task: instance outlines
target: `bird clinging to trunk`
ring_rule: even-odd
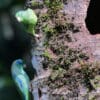
[[[11,69],[12,77],[19,91],[20,92],[23,99],[24,100],[29,100],[29,81],[30,83],[29,78],[28,76],[24,70],[24,67],[25,65],[22,59],[18,59],[16,60],[12,63]]]

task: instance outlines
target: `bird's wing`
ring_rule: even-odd
[[[28,82],[26,81],[28,81],[24,75],[22,74],[18,75],[15,79],[15,82],[17,86],[20,90],[22,93],[22,95],[23,93],[25,98],[28,98],[29,94],[29,87],[28,89],[29,85],[28,87],[29,84],[27,84]],[[28,100],[29,99],[27,99],[27,100]]]

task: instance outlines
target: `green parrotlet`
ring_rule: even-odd
[[[35,32],[35,29],[34,29],[36,25],[38,19],[35,13],[32,9],[28,8],[29,9],[19,11],[16,13],[16,17],[18,21],[24,24],[27,28],[27,32],[32,33],[34,36]]]

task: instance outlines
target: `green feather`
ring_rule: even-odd
[[[23,98],[25,98],[22,100],[29,100],[29,78],[27,74],[26,73],[23,68],[24,68],[24,64],[22,60],[20,59],[16,60],[12,63],[11,71],[13,79],[20,92],[21,93]],[[19,61],[20,61],[20,62],[19,63]],[[21,62],[23,63],[20,63]]]
[[[32,9],[28,8],[27,10],[23,10],[16,13],[16,18],[20,21],[27,24],[31,24],[36,25],[37,21],[37,17],[35,13]]]
[[[29,32],[33,34],[34,35],[35,34],[34,30],[35,24],[36,26],[37,20],[38,20],[36,15],[34,11],[32,9],[28,8],[27,10],[23,10],[19,11],[16,13],[16,17],[19,22],[21,22],[26,26],[28,26],[28,30],[27,28],[28,32]]]

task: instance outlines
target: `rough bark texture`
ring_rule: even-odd
[[[43,2],[38,2],[42,4],[37,7],[31,7],[34,8],[37,14],[39,19],[36,30],[38,34],[42,36],[46,35],[45,41],[44,44],[45,49],[43,54],[44,58],[43,65],[44,69],[47,73],[42,72],[42,76],[44,76],[43,80],[45,78],[45,80],[40,82],[39,87],[40,88],[44,86],[48,86],[49,88],[48,93],[50,94],[49,96],[49,100],[99,100],[100,98],[100,89],[99,85],[100,81],[100,75],[99,77],[100,71],[100,67],[99,63],[100,59],[100,35],[91,35],[87,29],[86,27],[85,20],[87,14],[87,10],[89,3],[90,0],[63,0],[63,5],[59,11],[57,10],[55,14],[53,7],[52,9],[47,5]],[[48,79],[44,77],[47,76],[49,75]],[[43,7],[41,8],[39,10],[39,7]]]

